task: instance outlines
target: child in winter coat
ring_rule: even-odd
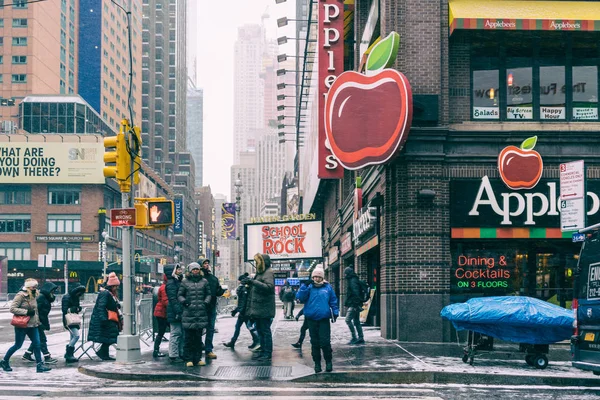
[[[296,297],[300,302],[304,304],[304,315],[308,323],[311,342],[311,350],[313,361],[316,363],[314,369],[316,373],[322,372],[321,363],[321,350],[326,363],[326,372],[333,371],[332,358],[330,319],[334,324],[339,315],[338,301],[334,291],[330,284],[324,280],[324,270],[321,268],[316,268],[312,274],[312,280],[302,286],[299,290]]]

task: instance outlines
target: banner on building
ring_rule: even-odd
[[[248,261],[252,260],[255,254],[260,253],[269,255],[272,261],[283,260],[322,259],[322,247],[321,243],[322,231],[322,221],[298,221],[291,222],[264,224],[245,224],[245,259]]]
[[[234,240],[236,237],[236,203],[222,203],[222,216],[221,220],[222,234],[222,239],[227,239]]]
[[[177,198],[175,199],[174,200],[174,207],[175,213],[173,229],[173,233],[176,234],[182,234],[183,230],[183,199],[181,198]]]
[[[103,184],[105,180],[103,173],[104,163],[103,159],[104,153],[103,143],[41,142],[32,143],[28,142],[0,143],[0,184],[7,183],[30,184],[34,183],[55,184],[63,183],[68,184]]]

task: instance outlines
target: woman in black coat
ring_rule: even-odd
[[[109,275],[107,283],[106,290],[100,292],[92,313],[89,329],[88,339],[96,343],[101,343],[101,347],[96,353],[103,361],[116,360],[109,355],[109,348],[111,344],[116,344],[120,330],[121,322],[121,318],[120,306],[118,302],[118,289],[120,285],[120,281],[114,272]],[[110,319],[109,312],[117,313],[117,321]]]
[[[70,340],[66,347],[66,351],[64,357],[67,363],[77,362],[79,360],[74,356],[75,346],[80,337],[80,324],[73,324],[71,325],[67,324],[66,316],[68,313],[79,314],[82,310],[80,303],[81,297],[85,292],[85,287],[79,283],[75,283],[69,286],[69,293],[63,296],[61,306],[63,327],[70,332]]]

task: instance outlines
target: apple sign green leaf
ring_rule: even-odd
[[[537,136],[533,136],[523,141],[521,145],[521,149],[524,150],[532,150],[535,146],[537,142]]]
[[[399,34],[393,31],[389,35],[374,46],[367,59],[366,70],[370,72],[375,72],[392,66],[397,56],[399,46],[400,38]]]

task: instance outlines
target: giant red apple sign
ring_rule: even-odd
[[[540,180],[543,170],[543,161],[541,156],[537,151],[533,150],[537,142],[537,135],[523,141],[520,148],[513,146],[506,146],[500,153],[498,159],[498,168],[503,181],[510,189],[531,189],[535,187]]]
[[[351,71],[347,71],[339,75],[329,90],[325,105],[325,130],[331,151],[345,169],[354,170],[371,165],[385,163],[401,149],[407,137],[412,121],[412,92],[408,80],[402,73],[389,68],[394,62],[398,53],[399,35],[392,31],[387,37],[376,44],[370,53],[366,65],[366,75]]]

